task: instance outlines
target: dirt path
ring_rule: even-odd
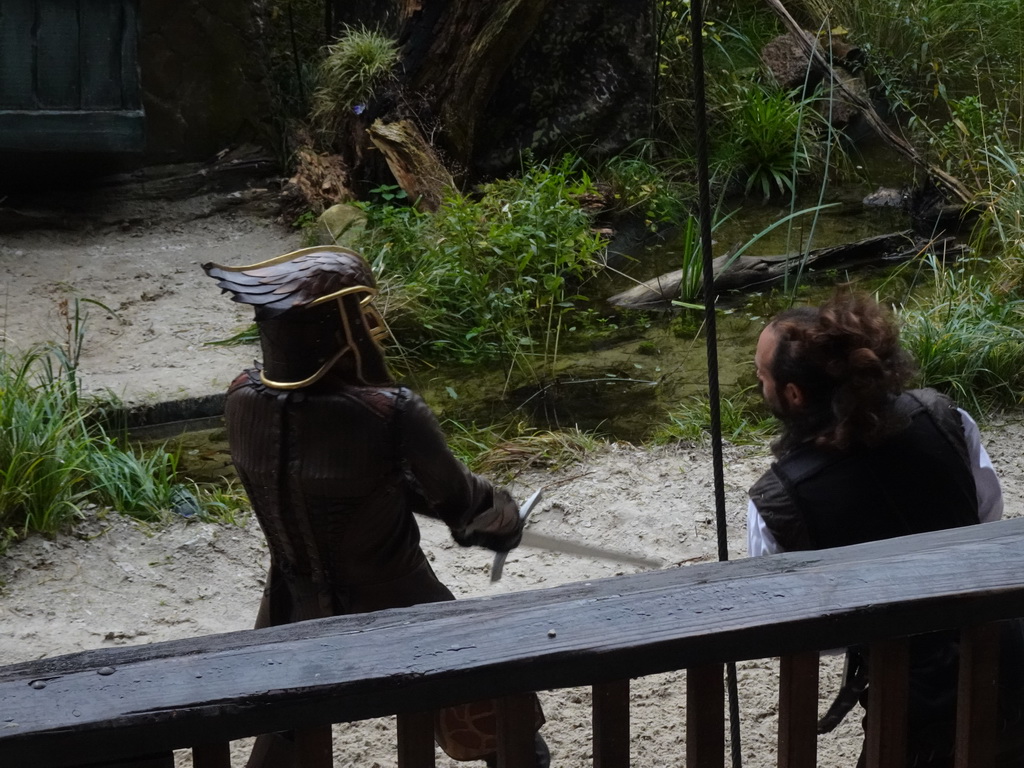
[[[214,197],[205,206],[198,200],[172,202],[154,201],[104,210],[97,223],[70,230],[27,230],[0,234],[0,274],[4,280],[0,304],[0,329],[7,344],[20,348],[39,342],[68,343],[76,299],[84,330],[80,368],[87,391],[108,392],[130,405],[223,392],[242,362],[257,354],[256,350],[207,346],[240,330],[251,322],[251,309],[221,298],[219,290],[200,268],[201,263],[248,264],[299,248],[298,232],[277,224],[270,217],[258,218],[239,212],[210,215]]]

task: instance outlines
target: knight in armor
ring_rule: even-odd
[[[433,412],[416,393],[396,384],[389,373],[381,344],[387,328],[372,302],[378,291],[370,267],[359,254],[341,246],[306,248],[250,266],[231,267],[208,263],[202,267],[233,300],[254,306],[263,363],[242,373],[230,386],[225,405],[231,457],[269,546],[270,568],[255,628],[453,599],[452,592],[437,579],[422,549],[415,513],[444,521],[457,543],[505,553],[520,544],[523,524],[511,494],[471,471],[453,456]],[[454,759],[495,761],[496,737],[494,702],[480,702],[438,712],[435,731],[439,745]],[[259,736],[248,764],[250,768],[273,768],[296,765],[288,734]],[[538,766],[548,766],[547,747],[537,733]],[[537,704],[537,728],[544,721]]]
[[[869,296],[844,290],[820,307],[798,307],[780,313],[765,327],[758,342],[754,363],[764,399],[782,424],[782,434],[773,446],[776,461],[749,491],[748,540],[751,555],[842,546],[997,520],[1004,509],[1000,484],[973,419],[946,397],[931,389],[906,390],[914,369],[910,355],[902,348],[895,319]],[[956,633],[927,634],[911,639],[907,764],[919,768],[950,768],[953,764],[958,657]],[[1024,699],[1024,637],[1019,620],[1002,624],[998,759],[997,767],[1024,766],[1024,725],[1021,704]],[[819,732],[830,731],[857,702],[866,705],[866,677],[870,659],[862,647],[848,651],[846,681],[834,705],[819,724]]]

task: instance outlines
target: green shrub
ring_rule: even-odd
[[[396,336],[408,350],[420,355],[464,362],[498,360],[530,371],[538,360],[550,364],[556,357],[564,316],[576,307],[579,286],[599,268],[597,257],[605,246],[580,202],[595,193],[593,182],[575,159],[568,157],[553,165],[538,164],[528,167],[520,178],[496,181],[484,186],[476,197],[451,192],[436,215],[420,214],[407,207],[367,205],[368,226],[359,246],[371,262],[384,290],[381,305]]]

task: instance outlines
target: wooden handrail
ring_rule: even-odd
[[[0,764],[55,768],[128,758],[193,746],[198,733],[208,742],[224,742],[261,733],[429,710],[461,702],[574,686],[598,685],[608,692],[621,680],[686,668],[695,681],[715,678],[713,668],[725,662],[797,654],[856,643],[876,643],[928,631],[977,625],[1022,614],[1024,598],[1020,561],[1024,548],[1024,518],[838,549],[699,565],[498,596],[462,600],[149,645],[99,649],[0,668]],[[794,745],[796,766],[807,748]]]

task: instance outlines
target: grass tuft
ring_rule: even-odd
[[[777,432],[777,427],[774,417],[770,416],[760,397],[753,396],[748,388],[734,398],[722,397],[720,401],[721,426],[723,439],[738,445],[763,443]],[[656,429],[652,439],[655,444],[665,444],[682,441],[704,444],[711,439],[711,422],[710,403],[707,397],[695,397],[684,402],[669,414],[667,423]]]
[[[393,80],[398,61],[398,49],[396,41],[381,32],[360,27],[350,27],[345,29],[338,41],[327,47],[327,56],[320,64],[317,75],[318,84],[313,94],[310,120],[330,141],[345,117],[354,113],[358,114]]]
[[[1019,405],[1024,387],[1024,299],[996,292],[978,276],[970,273],[962,266],[947,267],[931,258],[930,264],[935,276],[935,293],[916,297],[902,312],[902,337],[904,345],[914,356],[918,364],[920,385],[933,387],[947,393],[962,406],[976,413],[983,413],[997,407]]]
[[[492,426],[480,427],[449,420],[443,426],[448,436],[448,442],[454,454],[474,471],[510,480],[523,471],[530,468],[553,469],[577,462],[605,443],[601,438],[576,428],[553,431],[535,429],[518,422],[502,430]]]

